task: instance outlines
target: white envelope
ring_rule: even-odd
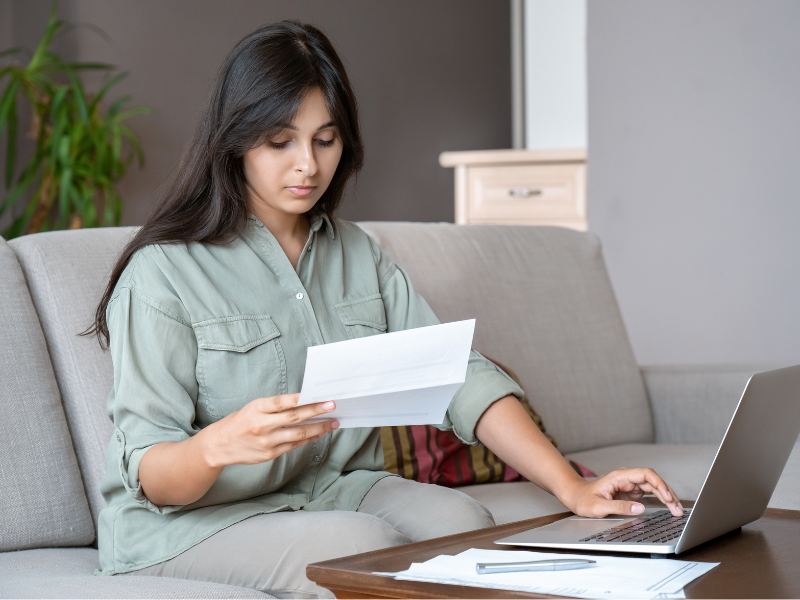
[[[341,427],[374,427],[400,425],[441,424],[451,399],[465,380],[475,323],[472,319],[309,347],[299,405],[334,400],[338,405],[333,412],[305,421],[312,422],[336,418]]]

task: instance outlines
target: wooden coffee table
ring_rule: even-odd
[[[769,509],[760,520],[678,555],[676,559],[722,563],[717,568],[688,585],[684,590],[687,598],[800,598],[800,511]],[[396,572],[409,568],[412,562],[423,562],[441,554],[453,555],[471,548],[504,549],[494,544],[495,540],[550,523],[572,514],[563,513],[426,541],[308,565],[307,576],[319,585],[333,591],[337,598],[540,598],[548,596],[513,591],[407,581],[397,581],[391,578],[373,575],[373,571]],[[618,556],[638,556],[634,554],[612,553]]]

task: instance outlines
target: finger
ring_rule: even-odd
[[[646,492],[652,493],[663,503],[668,507],[673,515],[680,516],[683,514],[683,510],[676,495],[674,495],[668,485],[664,481],[653,469],[646,468],[644,469],[635,469],[627,471],[625,475],[629,477],[631,481],[637,484],[640,488]]]
[[[300,441],[321,436],[337,428],[339,424],[336,420],[327,420],[318,423],[306,424],[284,428],[278,431],[273,432],[271,439],[275,440],[277,444],[290,443],[296,441]]]
[[[684,512],[684,508],[678,496],[670,486],[668,486],[671,493],[672,498],[677,502],[677,506],[680,510],[678,515],[675,511],[672,511],[673,515],[678,516],[682,516]]]
[[[663,495],[659,489],[653,487],[648,484],[642,484],[642,489],[649,493],[653,494],[657,499],[667,506],[673,516],[682,516],[683,512],[683,507],[677,499],[677,496],[670,490],[670,500],[667,500],[667,497]]]
[[[284,411],[275,415],[276,418],[274,422],[277,427],[282,427],[296,425],[311,418],[333,411],[336,407],[335,402],[331,401],[318,403],[294,407]]]
[[[618,491],[616,499],[627,500],[638,500],[642,498],[646,493],[637,486],[636,488],[630,491]]]
[[[300,398],[300,393],[294,394],[286,394],[263,398],[260,398],[255,401],[257,409],[264,413],[278,413],[292,408],[296,406]]]
[[[301,447],[322,437],[321,435],[300,440],[283,443],[273,446],[270,453],[271,459],[273,459],[281,455]]]
[[[666,484],[654,470],[649,468],[641,468],[639,469],[631,469],[614,473],[617,485],[622,489],[628,491],[636,486],[647,492],[654,493],[659,493],[661,497],[666,501],[671,501],[672,499]]]
[[[645,494],[652,494],[660,501],[665,504],[672,502],[672,500],[667,501],[665,497],[658,488],[646,482],[639,484],[633,484],[634,486],[631,491],[623,492],[618,492],[618,497],[622,498],[624,494],[631,496],[637,495],[641,497]]]
[[[645,509],[644,505],[637,502],[622,500],[608,500],[596,496],[588,511],[591,514],[583,515],[598,518],[606,517],[611,514],[628,515],[638,515],[643,513]]]
[[[678,517],[683,515],[683,508],[677,495],[671,487],[667,485],[669,496],[663,494],[658,490],[654,490],[653,492],[656,497],[669,508],[672,515]]]

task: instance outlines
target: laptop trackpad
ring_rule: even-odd
[[[563,519],[542,527],[531,530],[519,535],[525,535],[533,541],[566,543],[573,542],[621,524],[632,519],[624,516],[613,516],[595,519],[574,516],[569,518]]]

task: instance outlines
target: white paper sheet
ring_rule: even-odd
[[[684,598],[682,589],[687,584],[715,567],[720,563],[705,563],[667,559],[633,558],[622,558],[611,556],[593,556],[522,551],[508,551],[471,549],[455,556],[441,555],[424,563],[414,563],[408,570],[398,573],[376,573],[396,579],[513,590],[585,598],[618,598],[626,600],[640,598]],[[477,562],[509,562],[558,559],[565,558],[591,559],[596,561],[596,565],[585,569],[541,572],[524,572],[478,575],[475,568]]]
[[[465,379],[475,324],[473,319],[309,347],[299,405],[335,400],[337,404],[335,411],[305,422],[336,418],[342,428],[432,424],[440,424],[452,398]]]

